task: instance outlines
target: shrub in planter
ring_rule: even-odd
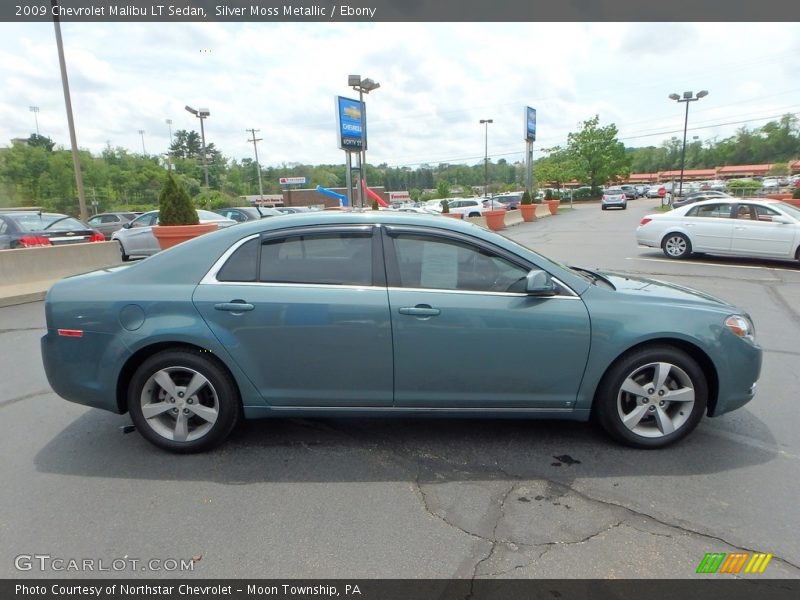
[[[800,187],[798,187],[793,191],[792,198],[795,199],[800,199]]]
[[[442,214],[449,214],[449,205],[447,200],[442,200],[440,204],[441,204],[442,210]]]
[[[532,204],[532,199],[530,194],[528,190],[525,190],[521,199],[520,202],[521,205],[528,205]]]
[[[521,198],[519,209],[525,222],[531,222],[536,220],[536,207],[533,203],[530,193],[526,190]]]
[[[552,189],[548,188],[547,188],[545,192],[544,201],[549,201],[554,199],[554,197]]]
[[[169,174],[165,185],[159,197],[159,225],[164,226],[187,225],[195,225],[199,223],[199,219],[191,199],[185,189],[176,182],[173,176]]]

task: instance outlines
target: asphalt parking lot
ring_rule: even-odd
[[[64,402],[48,388],[37,347],[45,325],[42,302],[0,309],[0,537],[0,578],[65,576],[54,569],[18,571],[14,558],[25,554],[67,559],[125,560],[126,569],[68,573],[72,576],[351,578],[446,578],[497,577],[534,578],[689,578],[707,552],[755,551],[775,554],[762,577],[800,577],[800,543],[796,531],[800,518],[800,413],[795,395],[800,388],[800,268],[797,264],[734,259],[669,260],[658,251],[636,247],[635,224],[659,202],[643,199],[629,202],[627,210],[601,211],[597,203],[509,229],[506,235],[561,262],[646,275],[697,288],[732,301],[752,314],[765,358],[756,400],[736,412],[703,422],[689,439],[664,451],[636,451],[616,445],[590,423],[485,420],[295,419],[248,422],[221,449],[199,456],[173,456],[157,450],[137,435],[120,431],[130,419]],[[170,560],[189,562],[192,570],[172,571]]]

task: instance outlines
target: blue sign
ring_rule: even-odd
[[[525,139],[532,142],[536,140],[536,109],[529,107],[525,107],[525,133],[526,131]]]
[[[361,151],[363,141],[363,149],[366,150],[366,131],[362,133],[362,122],[364,125],[364,129],[366,130],[366,123],[365,104],[353,99],[337,96],[336,101],[337,129],[338,147],[346,151],[357,152]]]

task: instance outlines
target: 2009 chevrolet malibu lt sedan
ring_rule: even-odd
[[[246,223],[197,238],[135,264],[63,279],[51,288],[45,302],[47,333],[41,340],[44,365],[51,387],[67,400],[120,413],[129,412],[140,434],[159,447],[174,452],[203,451],[223,442],[242,417],[437,415],[587,420],[593,413],[608,433],[622,443],[641,448],[661,448],[686,436],[705,414],[714,417],[740,407],[753,397],[762,362],[750,317],[735,306],[700,292],[652,280],[566,267],[476,225],[422,215],[371,211],[363,213],[308,213]]]

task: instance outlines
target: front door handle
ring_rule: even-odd
[[[418,305],[414,307],[407,307],[399,308],[399,314],[421,317],[426,317],[437,316],[441,313],[440,309],[434,308],[428,305]]]
[[[254,305],[243,301],[231,301],[233,302],[222,303],[218,303],[213,306],[216,310],[232,312],[237,313],[254,310]]]

